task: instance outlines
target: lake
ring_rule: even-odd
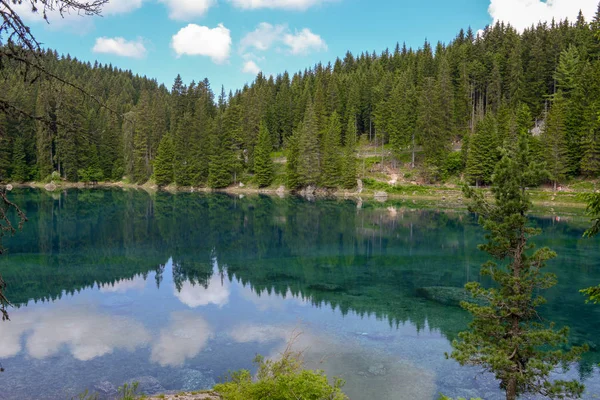
[[[9,286],[7,296],[12,300],[11,321],[0,324],[0,362],[6,371],[0,374],[0,399],[68,399],[88,389],[110,399],[122,383],[138,381],[145,392],[206,389],[225,378],[229,370],[252,369],[254,355],[276,356],[293,335],[299,334],[294,346],[303,350],[307,366],[347,380],[344,389],[351,399],[436,399],[440,392],[450,396],[503,398],[495,379],[475,368],[461,366],[443,355],[451,350],[450,342],[469,323],[469,315],[452,302],[428,299],[426,287],[461,287],[470,280],[480,280],[479,267],[488,257],[475,248],[484,238],[474,216],[462,211],[422,208],[408,199],[384,204],[346,200],[319,200],[312,202],[292,197],[234,197],[223,194],[155,193],[133,190],[69,190],[58,193],[20,189],[10,195],[26,211],[29,221],[17,236],[4,240],[9,255],[0,257],[0,270]],[[590,343],[591,351],[569,371],[557,375],[582,379],[588,388],[583,398],[599,398],[600,388],[600,306],[586,305],[579,289],[600,283],[600,240],[582,239],[586,219],[532,216],[532,224],[544,229],[536,244],[549,246],[559,254],[547,269],[557,274],[560,284],[545,293],[549,303],[541,311],[543,317],[571,327],[571,339],[574,344]]]

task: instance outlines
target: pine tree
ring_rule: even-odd
[[[299,131],[299,141],[298,146],[299,152],[298,169],[299,181],[301,188],[310,185],[315,185],[318,183],[321,171],[321,167],[320,162],[321,158],[319,142],[317,121],[312,103],[308,103],[303,122]]]
[[[531,162],[528,158],[527,137],[520,134],[519,143],[512,152],[505,151],[494,172],[492,191],[496,202],[489,203],[482,192],[465,187],[465,196],[471,200],[470,210],[480,215],[480,223],[488,233],[486,237],[487,243],[480,245],[480,249],[490,254],[498,263],[490,261],[482,265],[481,274],[490,277],[494,282],[492,289],[487,289],[477,282],[469,282],[465,287],[475,299],[479,299],[486,303],[462,302],[461,306],[472,314],[473,319],[468,330],[459,334],[459,338],[451,343],[454,349],[451,356],[462,365],[476,365],[495,375],[506,394],[506,400],[514,400],[522,394],[533,393],[553,398],[580,397],[585,387],[577,381],[550,380],[550,374],[557,368],[576,361],[584,349],[575,347],[566,352],[560,350],[567,341],[568,328],[554,329],[552,323],[541,319],[536,309],[546,302],[539,292],[556,285],[556,277],[552,274],[542,272],[546,262],[557,255],[549,249],[543,248],[531,254],[530,238],[541,232],[529,226],[527,214],[531,206],[527,187],[538,184],[544,173],[542,166]]]
[[[22,135],[18,135],[14,140],[13,145],[12,159],[12,163],[11,180],[17,182],[21,183],[27,181],[29,177],[27,162],[26,158],[25,141]]]
[[[443,164],[449,151],[450,142],[447,134],[448,132],[443,125],[442,107],[439,87],[433,78],[427,76],[424,80],[419,97],[418,110],[417,130],[424,153],[427,166],[431,169],[432,174],[431,178],[437,179]]]
[[[345,145],[343,150],[342,169],[342,177],[341,185],[346,189],[351,189],[355,187],[357,183],[357,161],[355,152],[357,139],[356,124],[355,117],[351,113],[348,119],[347,128],[346,127]]]
[[[156,184],[160,187],[168,185],[174,182],[174,175],[175,153],[172,137],[170,134],[166,134],[162,138],[158,147],[157,154],[155,158],[153,166],[154,168],[154,176]]]
[[[260,187],[264,187],[270,185],[273,179],[274,170],[273,169],[273,162],[271,158],[272,142],[270,134],[264,122],[261,122],[259,130],[258,142],[255,148],[254,155],[254,170],[256,181]]]
[[[340,157],[341,127],[338,114],[334,111],[329,118],[328,126],[323,137],[323,151],[321,185],[327,188],[334,188],[339,186],[341,175],[341,161]]]
[[[600,111],[598,111],[596,120],[594,124],[589,124],[582,146],[583,154],[581,161],[581,171],[585,176],[592,177],[597,177],[600,173]]]
[[[488,114],[484,119],[477,124],[474,134],[470,137],[466,165],[466,174],[468,181],[477,185],[491,183],[492,174],[495,166],[498,160],[497,148],[499,144],[498,137],[498,129],[497,122],[492,114]]]
[[[552,106],[548,115],[541,139],[544,150],[545,159],[555,190],[558,182],[564,179],[568,170],[567,159],[567,152],[568,152],[565,135],[565,101],[560,89],[553,98]]]
[[[299,151],[299,139],[302,134],[303,128],[302,123],[286,141],[286,155],[287,159],[286,168],[286,186],[292,190],[296,190],[302,186],[301,179],[298,172],[300,156]]]
[[[236,167],[236,160],[231,132],[225,128],[222,115],[218,120],[217,134],[215,136],[214,154],[212,155],[209,167],[208,184],[210,188],[223,188],[232,184],[233,180],[233,174]]]

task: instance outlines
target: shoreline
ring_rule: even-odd
[[[206,187],[186,187],[171,185],[159,188],[155,183],[134,184],[121,181],[115,182],[101,182],[90,184],[79,182],[68,182],[62,181],[47,183],[36,182],[16,183],[9,183],[0,185],[10,191],[14,188],[30,188],[44,190],[52,192],[70,189],[128,189],[143,190],[149,193],[155,193],[161,191],[171,193],[222,193],[234,195],[265,195],[282,197],[289,196],[299,196],[311,199],[333,198],[342,199],[353,199],[361,201],[372,200],[384,203],[390,200],[407,200],[433,202],[450,207],[466,208],[461,188],[453,186],[419,185],[409,185],[389,186],[391,191],[401,187],[404,193],[392,193],[381,190],[366,189],[350,191],[343,189],[329,189],[317,188],[310,194],[292,191],[282,186],[276,188],[272,187],[262,188],[251,186],[231,186],[219,189],[214,189]],[[557,208],[579,209],[583,211],[587,205],[579,196],[580,192],[571,190],[556,192],[550,189],[536,188],[530,192],[534,207],[548,208],[552,211]],[[489,191],[487,187],[482,190]],[[415,189],[411,192],[411,186]]]

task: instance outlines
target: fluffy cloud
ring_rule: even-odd
[[[95,45],[92,50],[96,53],[112,54],[125,57],[138,58],[143,58],[146,54],[146,49],[141,39],[138,39],[134,41],[128,41],[121,37],[110,38],[106,37],[101,37],[96,39]]]
[[[296,10],[305,10],[311,7],[320,5],[326,2],[333,1],[331,0],[228,0],[236,7],[243,9],[273,9]]]
[[[171,46],[179,56],[184,55],[198,55],[210,57],[215,63],[220,64],[224,63],[229,58],[231,46],[231,39],[230,30],[220,24],[215,28],[210,28],[193,24],[189,24],[172,37]]]
[[[105,293],[124,293],[131,290],[142,291],[146,286],[146,281],[140,274],[131,279],[124,279],[114,283],[106,283],[99,286],[100,292]]]
[[[219,274],[214,272],[206,288],[200,285],[192,285],[188,280],[183,284],[180,291],[174,290],[174,294],[181,302],[189,307],[194,308],[211,304],[221,307],[228,303],[230,294],[229,283],[225,279],[222,284]]]
[[[186,21],[194,18],[203,16],[210,8],[216,4],[216,0],[158,0],[163,3],[166,4],[169,10],[169,18],[176,20],[182,20]]]
[[[29,333],[25,342],[26,351],[30,357],[41,359],[51,356],[57,353],[64,347],[68,348],[71,354],[78,360],[85,361],[111,353],[116,349],[123,349],[131,351],[150,342],[150,336],[142,324],[124,317],[117,317],[98,313],[95,309],[82,308],[59,308],[48,311],[27,312],[14,316],[14,321],[4,326],[0,333],[0,342],[4,344],[0,349],[0,358],[16,356],[22,350],[21,337]]]
[[[254,75],[258,74],[261,70],[261,69],[254,61],[250,60],[244,63],[242,70],[242,72]]]
[[[301,54],[307,54],[311,50],[319,51],[322,50],[327,50],[327,46],[323,39],[320,36],[312,33],[309,29],[305,28],[294,34],[287,33],[283,38],[283,43],[289,47],[291,53],[296,55]]]
[[[213,335],[211,327],[202,317],[186,312],[176,312],[171,315],[171,322],[169,326],[162,330],[159,338],[157,342],[153,344],[151,352],[151,361],[155,362],[163,366],[170,366],[175,367],[183,365],[186,359],[193,358],[199,354]]]
[[[288,28],[284,25],[278,25],[274,26],[268,23],[264,22],[259,24],[255,30],[245,35],[240,42],[241,51],[244,51],[248,48],[252,47],[258,50],[263,51],[268,50],[276,41],[280,40],[282,35]]]
[[[274,25],[264,22],[259,24],[255,30],[245,35],[240,42],[240,52],[244,52],[249,48],[253,48],[259,51],[265,51],[269,49],[274,45],[279,43],[287,47],[290,53],[295,55],[306,54],[312,50],[316,51],[327,50],[327,46],[324,40],[318,35],[305,28],[298,32],[292,33],[286,25]],[[244,58],[249,58],[247,53]]]
[[[521,31],[541,21],[551,21],[554,17],[557,21],[567,18],[571,21],[575,21],[580,9],[588,20],[592,18],[596,10],[597,4],[597,0],[549,0],[545,1],[537,0],[490,0],[488,11],[494,22],[503,21],[510,24],[518,30]]]

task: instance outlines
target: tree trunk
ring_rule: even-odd
[[[412,157],[411,168],[415,169],[415,134],[413,130],[412,137]]]
[[[517,386],[516,377],[511,377],[508,382],[506,390],[506,400],[516,400],[517,398],[517,393],[516,395]]]

